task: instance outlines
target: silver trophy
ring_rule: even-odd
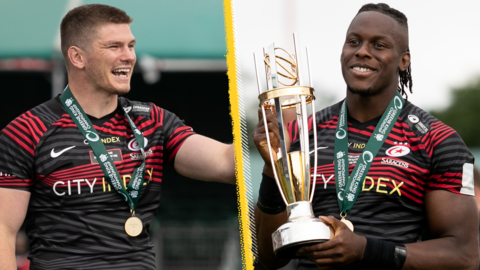
[[[276,116],[279,129],[280,149],[273,149],[268,136],[266,136],[275,179],[287,209],[288,221],[277,229],[272,235],[274,252],[279,258],[296,258],[295,252],[302,246],[326,241],[330,239],[330,228],[313,215],[311,204],[315,188],[316,178],[316,169],[310,176],[310,158],[308,122],[307,115],[307,105],[310,104],[314,123],[316,123],[315,114],[314,96],[308,59],[308,49],[305,48],[308,72],[309,86],[305,86],[303,70],[299,70],[301,57],[297,48],[298,44],[297,38],[294,33],[295,56],[281,48],[275,48],[274,44],[264,49],[264,58],[267,86],[267,92],[262,92],[261,87],[257,57],[254,53],[257,82],[259,93],[260,106],[262,110],[265,128],[268,135],[265,109],[271,109]],[[298,127],[298,135],[300,143],[300,151],[287,152],[287,136],[284,122],[283,110],[296,108]],[[314,160],[314,167],[317,162],[317,136],[315,124],[313,124]]]

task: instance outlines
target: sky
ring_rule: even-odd
[[[311,70],[317,101],[317,109],[331,105],[343,99],[346,94],[346,87],[341,73],[340,56],[346,32],[351,21],[365,1],[273,0],[236,0],[234,6],[236,55],[243,93],[246,97],[245,102],[249,118],[255,120],[258,103],[253,54],[263,55],[263,48],[275,42],[275,47],[281,47],[293,52],[293,31],[298,34],[301,43],[307,44],[309,49]],[[408,17],[413,85],[413,94],[409,94],[409,101],[427,111],[445,109],[450,103],[451,89],[460,87],[480,76],[480,50],[476,48],[480,43],[480,35],[476,34],[479,26],[478,13],[480,9],[480,2],[468,1],[456,1],[454,5],[451,1],[404,1],[384,1],[390,6],[403,12]]]

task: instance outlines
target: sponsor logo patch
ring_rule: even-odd
[[[415,126],[417,129],[418,130],[423,134],[426,134],[429,130],[422,122],[418,122]]]
[[[408,118],[410,122],[414,123],[414,124],[419,122],[419,118],[415,115],[408,115]]]
[[[356,164],[360,156],[360,154],[350,154],[349,153],[348,158],[349,165],[353,165]]]
[[[107,151],[114,163],[115,162],[119,162],[123,160],[121,149],[111,149]],[[97,164],[99,163],[93,151],[89,151],[90,159],[92,164]],[[107,157],[102,155],[101,154],[100,158],[102,162],[105,162],[107,159]]]

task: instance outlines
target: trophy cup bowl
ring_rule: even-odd
[[[267,142],[269,146],[269,153],[276,182],[286,206],[288,221],[282,225],[272,234],[273,248],[276,255],[282,258],[299,258],[295,254],[298,249],[303,246],[328,241],[330,237],[330,228],[319,219],[314,216],[311,204],[314,192],[316,179],[316,170],[313,170],[313,178],[310,174],[309,133],[307,111],[307,104],[311,104],[312,114],[312,123],[315,123],[314,90],[311,86],[311,79],[309,79],[310,86],[303,86],[299,66],[300,55],[295,46],[295,56],[281,48],[276,48],[273,44],[264,50],[264,57],[267,79],[267,92],[262,92],[259,79],[259,71],[256,61],[256,56],[254,55],[260,104],[262,111],[266,133],[269,134],[265,111],[267,109],[274,111],[279,129],[280,147],[277,152],[271,146],[269,136],[267,136]],[[296,108],[300,151],[287,152],[287,137],[282,110]],[[317,137],[315,125],[312,124],[313,143],[314,149],[317,149]],[[275,50],[280,50],[287,54],[287,57],[277,56]],[[287,78],[291,83],[280,82],[279,77]],[[314,150],[314,167],[317,162],[317,152]],[[277,71],[277,65],[285,71],[288,75]],[[299,44],[294,33],[294,44]],[[289,70],[284,63],[291,65]],[[308,64],[308,49],[307,52],[306,50]]]

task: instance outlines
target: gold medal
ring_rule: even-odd
[[[136,237],[141,234],[141,233],[143,230],[143,224],[141,220],[137,217],[133,216],[131,217],[129,217],[126,221],[124,227],[126,234],[131,237]]]
[[[341,219],[340,221],[344,223],[352,232],[354,231],[354,227],[352,222],[346,219],[347,214],[344,214],[343,212],[341,213],[340,214]]]
[[[354,227],[352,222],[346,219],[344,218],[346,217],[342,217],[341,222],[343,222],[352,232],[354,231]]]

